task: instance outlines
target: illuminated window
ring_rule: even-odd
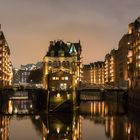
[[[54,68],[55,67],[57,66],[57,62],[55,60],[53,63]]]
[[[126,57],[132,57],[133,55],[132,51],[131,50],[128,52],[128,56]]]
[[[55,77],[52,77],[52,80],[55,80]]]
[[[52,58],[54,55],[54,51],[52,49],[51,54]]]
[[[48,63],[48,66],[52,66],[52,62],[50,60]]]
[[[58,68],[61,64],[61,62],[59,60],[57,63]]]
[[[55,91],[55,87],[52,87],[52,91]]]
[[[61,77],[61,80],[65,80],[65,77]]]
[[[65,61],[62,62],[63,68],[66,64]]]
[[[67,65],[69,65],[69,61],[67,61]]]
[[[60,83],[60,89],[65,90],[67,89],[67,84],[65,83]]]
[[[65,80],[68,80],[70,78],[66,77],[65,76]]]
[[[55,77],[56,80],[59,80],[59,77]]]

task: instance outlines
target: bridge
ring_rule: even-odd
[[[24,91],[16,91],[11,93],[7,92],[5,92],[1,93],[0,104],[0,111],[2,114],[9,115],[30,115],[37,114],[41,113],[38,111],[47,110],[47,94],[45,90],[33,90],[32,92],[30,91],[26,91],[22,90]]]
[[[80,87],[75,91],[70,90],[70,91],[65,90],[61,91],[50,91],[35,87],[26,87],[22,88],[20,87],[16,87],[16,90],[11,91],[6,89],[4,90],[0,100],[2,100],[1,103],[6,100],[7,100],[7,104],[1,107],[7,108],[6,111],[6,113],[8,113],[8,109],[11,105],[12,110],[14,108],[15,110],[16,111],[11,111],[12,114],[14,114],[33,113],[30,107],[35,107],[35,106],[42,110],[45,109],[47,113],[48,112],[72,112],[72,109],[77,106],[80,101],[98,101],[109,100],[118,101],[123,100],[124,92],[125,94],[126,90],[117,88],[115,87],[107,86],[89,85],[85,85],[87,86],[82,86]],[[18,104],[22,105],[25,103],[29,104],[29,101],[31,104],[31,100],[32,102],[36,106],[30,105],[32,104],[29,105],[27,110],[22,110],[18,105],[17,110],[17,112],[13,105]]]
[[[108,100],[108,99],[116,101],[124,99],[123,98],[124,93],[128,92],[127,91],[127,89],[123,88],[119,88],[108,85],[82,85],[82,86],[78,88],[79,96],[80,100],[83,101],[97,101]]]
[[[15,91],[30,90],[34,90],[43,89],[43,86],[39,84],[16,84],[12,86],[11,89],[13,89]]]
[[[84,85],[79,88],[78,89],[79,97],[80,101],[99,101],[103,100],[103,93],[101,88],[95,85]]]
[[[24,87],[20,85],[21,86],[17,85],[19,86],[14,86],[8,89],[3,89],[1,93],[3,98],[2,100],[6,100],[9,101],[9,99],[12,103],[11,106],[20,102],[21,105],[24,102],[28,102],[28,101],[33,99],[35,103],[39,105],[38,106],[42,108],[42,107],[46,109],[47,112],[67,112],[71,112],[74,104],[76,103],[76,96],[77,96],[75,92],[71,91],[64,90],[58,91],[54,91],[56,92],[51,91],[51,92],[47,90],[33,86],[24,86]],[[22,114],[23,112],[27,112],[28,111],[19,112],[19,110],[13,112],[11,113]],[[9,113],[8,111],[5,113]]]

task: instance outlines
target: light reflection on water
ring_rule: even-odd
[[[97,140],[95,139],[102,140],[109,140],[107,139],[116,140],[140,140],[140,123],[136,116],[131,113],[126,114],[126,110],[122,106],[115,103],[109,102],[82,102],[79,109],[72,114],[47,114],[40,112],[42,114],[36,113],[37,109],[37,105],[31,100],[25,101],[21,101],[17,100],[11,102],[9,107],[9,101],[2,106],[2,110],[6,113],[11,110],[11,114],[0,115],[0,139],[3,140],[20,140],[18,139],[25,140],[32,140],[30,139],[39,140]],[[16,115],[18,111],[24,114]],[[16,113],[14,108],[18,108]]]
[[[87,102],[85,103],[81,103],[80,108],[80,113],[83,117],[83,125],[82,123],[83,129],[83,139],[93,140],[98,138],[99,139],[108,140],[106,139],[117,140],[139,140],[140,138],[140,121],[137,119],[136,118],[134,122],[134,114],[130,113],[126,114],[126,112],[122,106],[115,103],[109,102]]]

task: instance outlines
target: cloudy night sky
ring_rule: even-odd
[[[83,59],[84,63],[95,62],[93,61],[103,60],[106,53],[110,52],[110,50],[114,48],[118,49],[118,43],[122,36],[126,33],[128,28],[128,24],[134,21],[140,14],[140,0],[0,0],[0,22],[2,26],[2,29],[5,35],[11,51],[11,56],[12,62],[14,67],[18,67],[22,64],[35,63],[41,60],[45,54],[48,48],[50,40],[54,40],[61,39],[66,42],[69,41],[74,42],[78,42],[80,39],[83,49]]]

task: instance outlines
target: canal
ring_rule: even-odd
[[[9,97],[5,98],[1,102],[0,129],[0,139],[3,140],[32,140],[30,139],[37,140],[140,140],[140,123],[139,116],[127,110],[127,108],[120,104],[115,103],[110,101],[93,101],[81,102],[79,107],[71,113],[48,113],[44,110],[40,109],[42,108],[40,104],[36,103],[37,101],[36,95],[32,96],[27,96],[27,94],[16,93],[16,96]]]

